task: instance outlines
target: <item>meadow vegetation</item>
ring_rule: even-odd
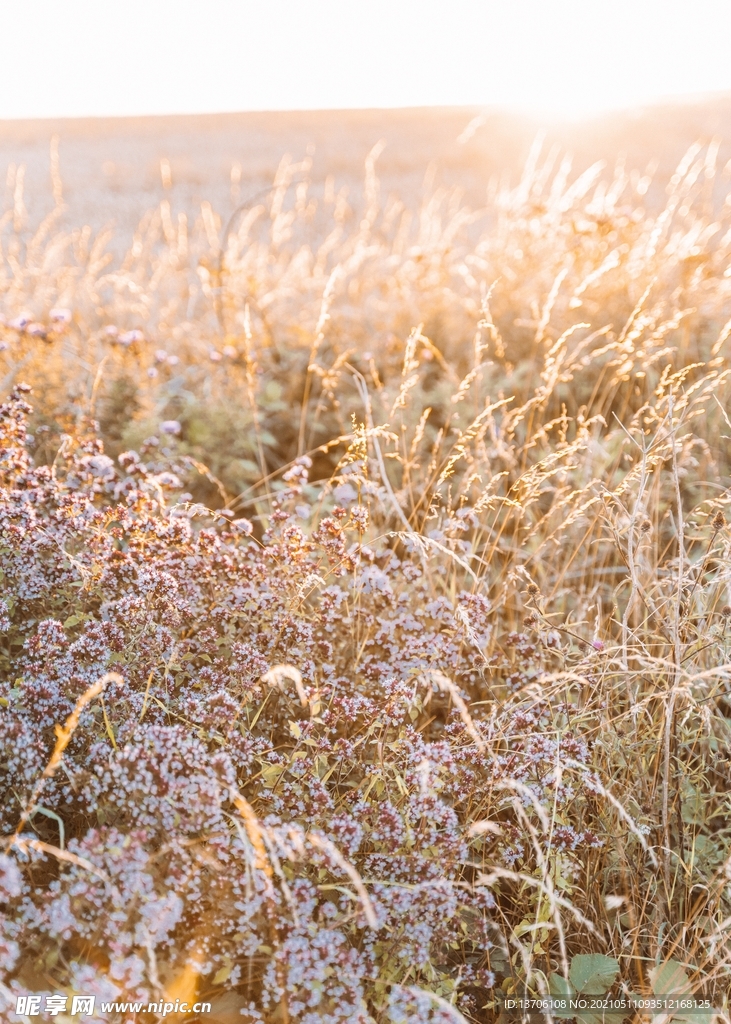
[[[375,152],[367,163],[363,207],[355,212],[334,184],[317,203],[308,196],[307,164],[282,163],[273,187],[226,222],[206,203],[196,224],[164,202],[145,217],[124,259],[108,257],[109,235],[64,227],[61,197],[39,231],[27,235],[20,189],[1,223],[0,604],[0,999],[10,1020],[16,992],[86,992],[117,999],[211,999],[211,1020],[309,1024],[506,1021],[502,1000],[517,993],[698,993],[727,1020],[731,967],[731,601],[728,381],[731,326],[731,202],[713,216],[715,148],[694,146],[668,184],[664,210],[647,210],[645,176],[595,167],[578,177],[534,150],[519,184],[492,186],[483,209],[466,209],[457,191],[429,190],[418,209],[379,194]]]

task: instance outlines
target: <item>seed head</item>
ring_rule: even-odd
[[[540,588],[534,583],[532,582],[528,584],[527,590],[528,594],[533,597],[536,597],[540,595]]]
[[[652,524],[651,519],[647,518],[642,521],[640,528],[641,532],[645,534],[651,532],[652,528]]]
[[[524,626],[528,628],[532,628],[538,621],[538,617],[533,611],[525,616],[522,621]]]
[[[731,614],[731,605],[728,604],[723,606],[721,610],[721,614],[724,618],[728,618]]]
[[[722,511],[718,510],[715,514],[713,518],[712,523],[713,529],[717,532],[723,529],[726,524],[725,516]]]

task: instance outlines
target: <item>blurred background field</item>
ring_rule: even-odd
[[[205,200],[224,216],[236,201],[270,184],[283,155],[288,152],[295,161],[312,154],[312,188],[321,190],[330,175],[355,203],[362,192],[364,158],[381,139],[386,143],[378,163],[381,186],[412,205],[421,193],[427,168],[436,184],[461,187],[470,206],[482,206],[488,181],[494,176],[515,179],[521,172],[535,137],[543,132],[547,153],[556,145],[562,154],[572,152],[577,173],[599,159],[612,168],[619,158],[641,174],[654,169],[656,181],[664,185],[691,143],[719,139],[721,166],[731,157],[731,98],[723,95],[614,112],[580,120],[547,122],[535,116],[478,108],[243,113],[233,114],[22,121],[0,121],[0,169],[11,192],[15,186],[14,168],[25,166],[25,184],[30,223],[35,225],[43,217],[49,186],[49,145],[57,134],[69,222],[100,228],[114,222],[123,241],[135,229],[142,214],[166,194],[176,207],[194,214]],[[160,171],[160,160],[169,160],[171,185],[164,191]],[[650,192],[657,203],[662,188]],[[720,182],[714,196],[723,194]]]
[[[530,389],[536,351],[569,328],[577,341],[597,329],[617,338],[637,302],[648,302],[683,364],[707,353],[729,314],[726,276],[728,159],[731,154],[731,98],[719,97],[549,125],[505,113],[464,109],[282,113],[48,122],[5,122],[0,128],[0,158],[7,162],[5,212],[0,223],[0,326],[5,386],[21,375],[36,387],[43,430],[37,437],[46,452],[83,416],[94,415],[112,455],[139,443],[167,419],[182,423],[181,443],[190,456],[205,462],[231,499],[304,452],[348,431],[350,415],[363,404],[347,383],[349,361],[377,382],[400,373],[404,341],[419,323],[432,346],[419,357],[436,361],[428,380],[439,388],[437,363],[459,382],[474,362],[473,341],[488,293],[499,341],[487,372],[498,392]],[[198,496],[218,503],[221,486],[197,479]],[[258,436],[252,433],[252,401],[261,405]],[[334,397],[342,380],[351,398]],[[290,412],[304,403],[299,422]]]

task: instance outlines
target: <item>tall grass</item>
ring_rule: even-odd
[[[207,994],[219,1010],[274,1022],[496,1020],[504,997],[523,991],[699,992],[727,1019],[731,967],[730,642],[728,345],[731,332],[731,205],[710,220],[715,149],[692,147],[668,185],[666,209],[654,216],[643,207],[646,179],[596,166],[577,178],[534,151],[518,186],[491,185],[484,210],[465,210],[457,192],[431,191],[416,209],[380,195],[374,156],[367,162],[364,207],[355,214],[333,187],[320,206],[308,198],[307,165],[282,164],[271,192],[224,222],[206,203],[195,225],[163,203],[147,215],[118,266],[105,253],[108,237],[63,228],[62,202],[30,238],[20,188],[2,222],[3,391],[22,379],[33,387],[32,413],[17,390],[4,408],[4,521],[0,554],[7,621],[2,666],[7,903],[3,936],[12,947],[2,992],[97,986],[96,991]],[[61,772],[48,773],[54,733],[97,679],[112,668],[125,679],[125,697],[79,711]],[[153,929],[143,907],[151,892],[168,925]],[[139,875],[122,883],[126,855]]]

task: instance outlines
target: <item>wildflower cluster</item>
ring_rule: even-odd
[[[0,409],[0,563],[4,609],[0,722],[2,809],[2,992],[20,992],[40,970],[58,987],[149,1001],[186,980],[198,993],[231,993],[255,1020],[283,1005],[297,1021],[366,1021],[373,1012],[399,1019],[399,985],[409,977],[456,998],[488,999],[496,966],[507,969],[492,887],[477,882],[469,865],[486,840],[469,832],[475,815],[497,813],[483,794],[513,778],[525,789],[518,819],[500,824],[494,856],[525,871],[536,867],[520,816],[537,821],[534,805],[557,808],[564,823],[554,836],[568,872],[577,868],[595,814],[580,793],[589,769],[567,769],[556,778],[559,741],[544,736],[542,717],[506,716],[499,744],[478,721],[479,747],[433,677],[447,674],[466,700],[487,696],[486,673],[474,654],[490,637],[490,603],[476,594],[432,595],[422,558],[378,541],[364,545],[365,507],[356,503],[319,517],[307,500],[310,460],[301,459],[287,475],[260,541],[246,520],[209,516],[209,526],[177,499],[175,470],[127,451],[112,461],[93,436],[66,440],[53,467],[35,465],[26,448],[27,391],[20,385]],[[58,769],[37,789],[54,747],[54,732],[98,679],[112,669],[124,681],[84,707]],[[585,762],[589,749],[566,732],[561,750]],[[465,622],[482,619],[465,644]]]

